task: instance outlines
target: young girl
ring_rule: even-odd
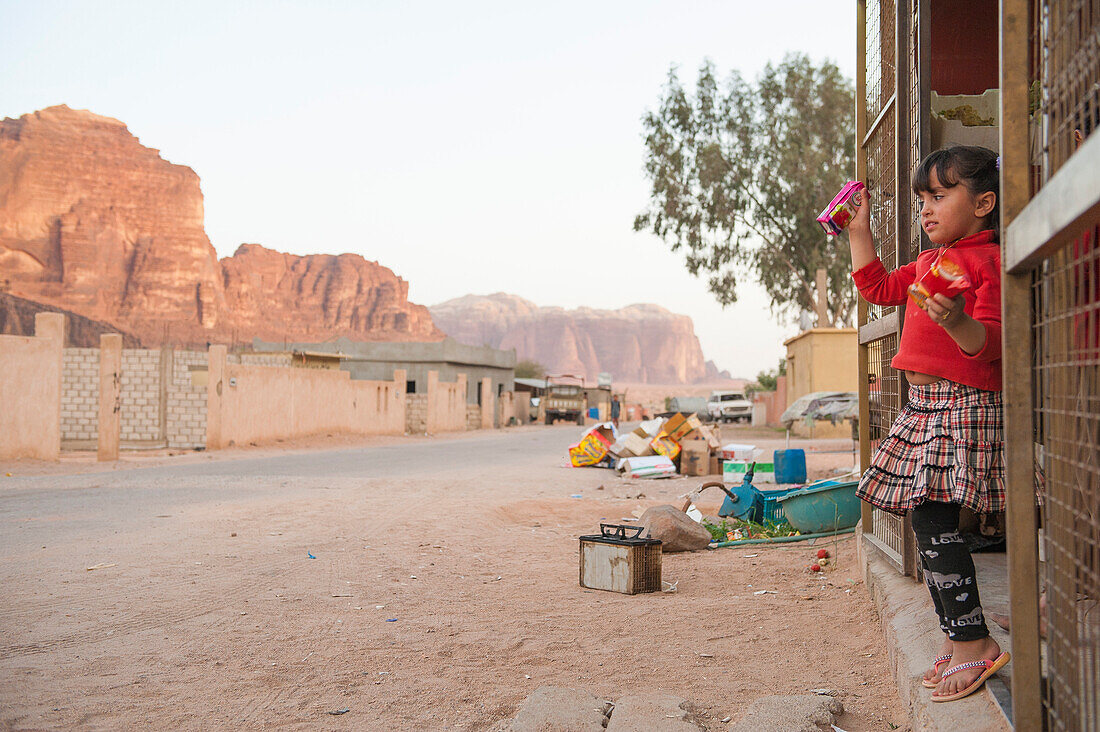
[[[850,225],[849,235],[855,285],[868,302],[891,306],[907,304],[898,351],[890,364],[907,375],[909,400],[878,449],[858,488],[859,497],[879,508],[899,515],[910,511],[926,582],[945,638],[939,655],[924,676],[923,685],[934,689],[932,701],[951,701],[973,693],[1010,658],[989,635],[980,604],[973,560],[958,530],[961,506],[981,514],[1004,510],[1003,421],[1002,417],[1000,253],[997,241],[999,172],[997,155],[985,148],[960,146],[932,153],[918,167],[911,184],[920,201],[920,224],[937,249],[921,252],[916,261],[888,273],[875,252],[866,197]],[[947,259],[969,279],[970,289],[955,298],[936,293],[919,307],[906,296],[910,288]]]

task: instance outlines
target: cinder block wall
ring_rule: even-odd
[[[406,432],[409,434],[424,434],[426,431],[428,403],[427,398],[427,394],[406,394]]]
[[[482,411],[481,406],[474,404],[467,404],[466,430],[476,430],[481,428],[481,419]]]
[[[99,349],[91,348],[64,348],[63,353],[62,384],[61,440],[65,441],[96,440],[98,432],[97,427],[99,391]]]
[[[174,351],[173,356],[173,365],[171,378],[168,389],[167,402],[168,417],[167,424],[167,441],[169,447],[182,448],[204,447],[206,440],[207,402],[207,390],[205,385],[192,386],[192,366],[199,367],[204,372],[209,364],[206,352],[190,351]]]
[[[160,369],[161,351],[148,349],[122,349],[121,406],[121,441],[155,441],[163,439],[160,415],[161,401],[160,394],[161,382]]]

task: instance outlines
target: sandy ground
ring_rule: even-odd
[[[702,478],[624,482],[608,470],[561,468],[565,444],[575,438],[575,427],[529,428],[436,438],[320,439],[288,445],[211,454],[133,456],[105,471],[85,456],[57,464],[0,464],[0,515],[0,727],[5,729],[240,728],[311,728],[401,730],[499,730],[534,688],[552,683],[612,698],[639,691],[669,691],[697,705],[711,730],[724,730],[758,696],[836,688],[847,712],[838,723],[846,731],[905,729],[906,715],[894,687],[881,630],[856,565],[852,538],[797,545],[736,547],[664,556],[664,577],[677,591],[630,596],[579,587],[577,537],[694,489]],[[852,465],[847,441],[823,441],[809,458],[812,476]],[[822,576],[808,573],[812,555],[825,546],[835,558]],[[715,514],[719,495],[699,507]]]

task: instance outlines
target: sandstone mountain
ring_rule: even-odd
[[[255,244],[242,245],[233,256],[220,261],[204,230],[203,200],[198,176],[190,168],[163,160],[158,151],[141,145],[121,121],[59,106],[0,122],[0,289],[19,297],[71,311],[135,335],[147,346],[166,340],[178,343],[260,339],[310,341],[344,335],[357,340],[440,340],[444,335],[434,326],[426,308],[407,302],[408,285],[390,270],[355,254],[294,256],[269,250]]]
[[[506,349],[515,348],[519,360],[531,359],[541,364],[551,373],[569,373],[583,376],[594,383],[600,372],[610,372],[616,382],[682,384],[722,378],[712,362],[705,362],[690,317],[673,313],[655,304],[638,304],[615,310],[580,309],[568,310],[556,307],[540,307],[516,295],[498,293],[487,296],[465,296],[430,307],[433,320],[447,334],[460,342]]]

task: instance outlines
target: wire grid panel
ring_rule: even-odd
[[[864,150],[867,164],[867,185],[870,192],[872,234],[877,244],[879,256],[888,271],[896,268],[898,260],[896,246],[897,212],[895,186],[896,177],[895,142],[895,122],[888,118],[872,133]],[[894,307],[868,304],[867,319],[871,322],[894,311]]]
[[[1046,149],[1043,182],[1049,180],[1073,154],[1080,140],[1094,132],[1100,124],[1100,4],[1093,0],[1046,0],[1036,5],[1042,5],[1043,21],[1039,27],[1043,35],[1042,76],[1042,106],[1047,120]]]
[[[866,55],[864,108],[868,124],[872,123],[894,94],[895,62],[895,38],[896,16],[895,3],[891,0],[882,0],[878,2],[869,2],[866,9],[865,22]]]
[[[908,77],[909,81],[908,108],[908,119],[910,149],[908,174],[911,176],[922,160],[922,93],[918,43],[914,41],[909,44],[908,58],[909,62]],[[922,245],[921,228],[917,224],[915,213],[917,208],[912,201],[908,201],[898,209],[904,213],[899,222],[899,241],[908,246],[908,262],[916,261]],[[910,38],[915,39],[920,38],[920,0],[910,0]]]
[[[1034,321],[1036,394],[1035,408],[1040,446],[1039,477],[1045,557],[1043,571],[1048,615],[1046,645],[1047,671],[1043,702],[1050,730],[1100,730],[1100,243],[1100,219],[1095,220],[1074,241],[1045,261],[1036,274],[1033,297],[1036,307]]]
[[[872,449],[876,449],[889,430],[901,407],[902,400],[900,375],[889,363],[896,353],[898,345],[898,334],[893,334],[868,344],[866,350],[868,360],[869,432]],[[871,533],[897,556],[891,556],[899,571],[903,571],[904,531],[904,520],[900,517],[875,508],[872,513],[872,526]]]

